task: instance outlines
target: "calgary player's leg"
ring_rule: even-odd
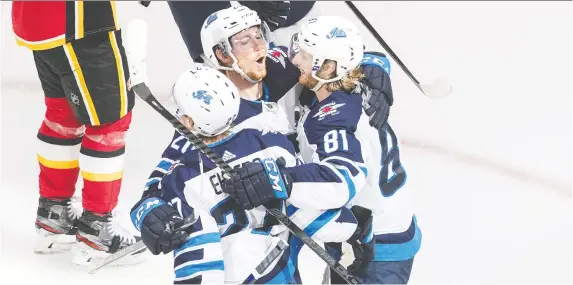
[[[131,112],[134,102],[134,94],[125,87],[128,74],[127,62],[121,41],[121,31],[112,31],[93,34],[82,39],[73,41],[56,50],[60,52],[49,59],[57,67],[64,90],[77,119],[86,126],[79,153],[79,166],[83,178],[84,186],[82,193],[84,211],[77,223],[78,230],[76,236],[80,242],[74,262],[84,264],[95,258],[103,258],[109,254],[135,242],[136,238],[130,234],[116,222],[112,221],[112,211],[117,204],[123,175],[125,146],[125,136],[131,121]],[[121,260],[127,262],[139,261],[138,258],[129,258]]]
[[[37,136],[39,143],[37,151],[37,156],[40,168],[39,183],[40,196],[35,225],[40,236],[34,252],[44,254],[62,252],[70,249],[75,242],[76,227],[74,223],[77,218],[71,210],[70,200],[74,193],[79,171],[79,151],[85,127],[77,121],[67,101],[58,73],[43,59],[52,56],[54,49],[40,52],[33,52],[37,70],[45,96],[46,111],[45,116]],[[73,97],[72,102],[78,98]]]

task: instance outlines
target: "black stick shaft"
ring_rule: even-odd
[[[348,6],[359,19],[362,23],[369,31],[375,38],[378,42],[396,62],[407,75],[420,90],[425,93],[420,84],[420,83],[412,73],[401,60],[398,56],[382,38],[379,34],[370,23],[352,2],[353,1],[344,1]]]

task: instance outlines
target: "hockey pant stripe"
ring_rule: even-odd
[[[128,101],[126,84],[122,58],[119,49],[118,43],[114,31],[108,33],[110,41],[110,44],[114,54],[119,81],[118,81],[120,93],[120,117],[124,117],[128,112],[127,103]],[[115,13],[115,4],[112,4],[112,9]]]
[[[74,76],[82,96],[80,96],[83,100],[86,107],[87,113],[90,119],[90,123],[95,126],[99,125],[100,121],[93,102],[92,98],[88,89],[86,83],[82,70],[75,52],[73,48],[71,43],[68,43],[63,46],[66,55],[68,59],[70,65],[73,69]]]
[[[74,20],[75,18],[74,26],[75,24],[75,37],[78,38],[83,38],[84,36],[84,5],[83,1],[76,1],[74,7],[74,11],[75,15]]]
[[[73,70],[75,80],[81,94],[82,99],[86,108],[87,113],[90,120],[90,125],[95,126],[100,126],[101,121],[95,106],[92,96],[90,92],[79,61],[73,46],[72,43],[68,43],[63,46],[63,48],[69,63]],[[126,83],[127,78],[125,72],[122,55],[120,51],[120,46],[115,31],[108,32],[109,40],[109,44],[113,53],[115,62],[115,66],[117,73],[120,104],[119,113],[119,117],[122,118],[128,114],[129,101]],[[115,11],[115,5],[113,5],[111,9]]]

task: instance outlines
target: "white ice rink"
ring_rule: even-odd
[[[571,174],[572,170],[572,34],[572,2],[464,2],[362,2],[356,4],[420,81],[430,81],[443,74],[454,83],[454,93],[447,99],[432,101],[422,97],[397,65],[393,65],[392,74],[395,101],[390,120],[404,142],[403,154],[409,186],[414,192],[418,219],[423,235],[422,248],[415,260],[410,284],[573,284],[573,255]],[[134,267],[108,268],[92,276],[71,264],[69,255],[47,256],[33,255],[32,248],[38,193],[38,168],[34,147],[36,134],[44,113],[43,97],[30,50],[16,46],[11,33],[10,2],[2,2],[1,104],[0,253],[0,279],[2,284],[172,284],[172,256],[153,257],[147,262]],[[124,222],[129,226],[127,213],[140,194],[145,181],[172,135],[171,126],[141,100],[137,100],[131,129],[128,135],[126,165],[119,207]],[[146,9],[133,2],[118,3],[120,19],[124,26],[133,17],[145,18],[150,25],[149,70],[150,86],[157,93],[166,94],[175,79],[191,62],[165,3],[153,3]],[[336,14],[355,19],[343,2],[319,2],[318,6],[324,14]],[[369,50],[380,48],[364,27],[363,32]]]

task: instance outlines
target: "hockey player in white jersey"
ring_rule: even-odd
[[[367,161],[369,171],[379,174],[369,178],[363,191],[354,199],[353,204],[362,206],[372,210],[374,218],[373,223],[375,246],[375,258],[366,271],[358,276],[363,283],[384,284],[406,284],[409,280],[414,258],[421,246],[422,236],[411,202],[411,192],[408,188],[406,171],[400,159],[401,147],[397,136],[387,120],[388,116],[388,111],[384,117],[386,121],[381,129],[374,132],[371,128],[359,136],[370,143],[363,146],[368,149],[369,157]],[[390,63],[384,55],[372,54],[363,58],[362,66],[380,66],[385,71],[380,73],[380,80],[372,85],[371,91],[383,93],[390,102],[386,103],[388,109],[392,102],[392,89],[390,79]]]
[[[306,164],[294,167],[280,167],[281,172],[292,182],[292,189],[289,193],[289,201],[293,206],[303,209],[326,209],[346,206],[363,188],[368,170],[364,162],[366,154],[357,136],[361,130],[372,129],[368,123],[368,117],[362,110],[362,99],[360,94],[352,93],[363,76],[358,67],[363,57],[363,46],[361,38],[356,27],[346,20],[336,17],[321,17],[310,20],[294,38],[289,53],[293,62],[301,71],[299,82],[316,92],[317,103],[302,113],[297,129],[300,152]],[[239,204],[248,209],[258,206],[274,199],[272,188],[264,188],[259,185],[253,185],[252,181],[265,180],[265,170],[256,164],[244,164],[239,171],[245,171],[251,179],[237,179],[224,181],[223,191],[230,194]],[[372,248],[361,256],[357,256],[361,268],[366,268],[374,253]],[[372,219],[369,210],[355,216],[365,220]],[[366,243],[372,245],[372,239],[365,239],[355,245]],[[338,184],[325,183],[335,180]]]
[[[342,149],[352,149],[343,131],[335,129],[351,118],[360,117],[360,108],[350,108],[351,96],[335,98],[336,90],[354,88],[356,79],[362,76],[356,67],[356,56],[361,57],[363,69],[373,70],[369,67],[376,66],[379,82],[370,82],[369,86],[377,88],[376,92],[391,96],[391,88],[387,74],[378,70],[389,71],[389,62],[382,54],[370,54],[362,57],[361,40],[356,28],[352,23],[339,17],[324,16],[309,20],[292,39],[288,57],[301,69],[300,83],[314,91],[317,99],[310,107],[303,110],[298,127],[298,138],[300,150],[305,161],[325,161],[329,153]],[[396,136],[387,123],[379,130],[370,127],[361,120],[347,124],[362,144],[360,148],[363,153],[369,174],[365,188],[349,204],[365,206],[374,212],[373,231],[376,237],[372,241],[361,244],[352,244],[356,260],[348,269],[366,283],[384,284],[393,283],[406,283],[409,277],[413,258],[419,249],[421,242],[421,234],[408,199],[408,192],[403,190],[398,192],[405,182],[405,172],[400,162]],[[280,169],[292,177],[293,187],[298,183],[296,167]],[[235,181],[233,185],[227,185],[229,193],[240,187],[247,187],[244,182]],[[328,200],[333,196],[326,196],[318,199]],[[383,102],[386,110],[391,103]],[[329,121],[337,122],[328,128]],[[365,215],[357,218],[369,218]],[[369,263],[374,254],[374,261]],[[323,204],[319,202],[315,206]],[[253,203],[249,207],[257,205]]]
[[[287,54],[279,50],[268,50],[267,41],[268,31],[255,12],[244,6],[227,8],[212,14],[204,21],[201,31],[202,45],[209,59],[209,65],[213,66],[222,71],[239,90],[240,106],[238,116],[234,119],[235,131],[245,128],[251,128],[276,131],[285,134],[291,132],[285,112],[276,102],[297,83],[297,69],[292,65],[283,65],[276,60],[281,57],[284,63]],[[162,154],[162,158],[155,169],[151,174],[145,187],[146,191],[155,189],[169,168],[179,160],[180,156],[187,150],[191,148],[191,143],[175,130],[172,140]],[[267,69],[276,75],[267,77]],[[266,58],[274,58],[267,64]]]
[[[132,220],[136,228],[141,231],[143,241],[153,254],[166,253],[175,250],[175,284],[206,283],[242,283],[254,270],[255,266],[265,258],[268,249],[273,248],[279,240],[286,239],[288,232],[266,213],[262,206],[246,211],[239,207],[236,202],[221,191],[220,180],[228,177],[205,156],[196,150],[187,150],[178,164],[173,166],[161,182],[161,187],[147,192],[140,202],[132,209]],[[279,133],[248,129],[233,133],[230,125],[238,116],[240,101],[238,91],[231,82],[218,71],[205,67],[198,66],[184,73],[175,84],[172,93],[177,106],[180,120],[232,166],[237,166],[250,161],[265,161],[272,163],[281,156],[287,166],[297,165],[293,146],[287,138]],[[329,211],[301,211],[292,217],[294,222],[305,227],[305,231],[311,231],[314,237],[340,241],[361,239],[367,229],[357,228],[355,218],[348,208]],[[296,265],[291,260],[292,251],[288,250],[276,259],[264,274],[257,276],[256,283],[301,283],[296,274]],[[182,218],[194,214],[200,217],[188,232],[173,231],[182,222]],[[313,221],[316,212],[322,217],[327,217],[333,222],[326,225],[323,220]],[[277,201],[266,205],[286,210],[283,202]],[[286,189],[291,182],[285,180],[280,183]]]
[[[398,141],[392,128],[386,123],[379,131],[359,123],[356,127],[356,136],[361,142],[366,164],[369,174],[365,188],[350,203],[363,206],[374,211],[373,231],[375,235],[374,244],[353,244],[356,260],[349,270],[357,275],[364,283],[383,284],[407,283],[412,266],[413,259],[421,244],[421,234],[409,200],[409,192],[405,190],[406,173],[400,161]],[[321,78],[317,76],[322,68],[320,59],[333,57],[332,53],[346,46],[349,39],[349,31],[356,30],[351,23],[338,17],[319,17],[301,28],[301,32],[293,37],[290,52],[290,59],[302,69],[301,83],[315,91],[319,103],[311,105],[299,123],[298,129],[301,152],[304,158],[312,157],[322,142],[308,143],[308,123],[317,115],[311,116],[321,102],[321,89],[335,87],[331,85],[322,86]],[[361,69],[371,73],[376,73],[377,82],[370,81],[369,87],[378,94],[382,93],[384,98],[389,98],[389,102],[379,102],[387,110],[392,103],[392,92],[389,77],[390,66],[388,61],[381,53],[371,53],[363,57]],[[331,110],[333,106],[327,106],[328,110],[317,117],[340,116],[347,115],[342,108]],[[375,251],[374,261],[369,264],[365,257],[371,255],[370,251]],[[331,139],[328,145],[336,145],[335,141]],[[386,122],[387,111],[384,118]],[[378,67],[372,70],[372,66]]]
[[[201,29],[201,41],[208,64],[222,71],[239,89],[241,104],[238,115],[234,122],[236,130],[247,128],[253,128],[276,131],[285,134],[294,132],[285,117],[294,117],[294,114],[285,114],[285,110],[276,103],[297,84],[300,71],[287,59],[287,47],[276,47],[268,50],[268,31],[255,12],[244,6],[235,6],[218,11],[212,14],[205,20]],[[145,187],[145,191],[155,189],[167,171],[191,145],[187,139],[175,130],[172,139],[164,151],[160,161],[149,177]],[[384,109],[378,103],[381,96],[369,96],[366,100],[370,103],[365,109],[371,116],[370,125],[380,126],[384,119],[377,114],[384,113]],[[293,133],[290,140],[294,140],[295,134]],[[368,82],[370,78],[363,79]]]
[[[385,121],[381,129],[358,126],[356,136],[361,141],[366,165],[367,163],[369,174],[365,188],[350,203],[354,205],[360,205],[373,211],[374,259],[368,266],[364,266],[358,258],[349,269],[359,277],[362,282],[368,284],[406,284],[409,279],[414,257],[421,247],[421,233],[410,200],[411,194],[406,185],[406,172],[400,160],[400,149],[397,137],[387,121],[389,109],[393,102],[391,82],[389,77],[390,71],[390,64],[385,55],[377,52],[369,52],[364,55],[361,64],[361,70],[371,78],[367,83],[359,86],[380,99],[377,103],[383,111],[374,115],[379,116]],[[300,42],[309,42],[313,48],[311,53],[314,59],[327,54],[324,49],[334,50],[339,42],[329,42],[323,38],[308,36],[314,33],[319,34],[320,25],[310,23],[301,29],[301,33],[293,38],[292,51],[298,46],[305,50],[305,46]],[[330,31],[328,35],[336,35],[336,29],[345,26],[345,22],[339,18],[319,17],[316,23],[323,25],[323,31]],[[354,256],[359,257],[371,250],[368,245],[358,245],[353,245]],[[340,281],[335,275],[333,281]]]

